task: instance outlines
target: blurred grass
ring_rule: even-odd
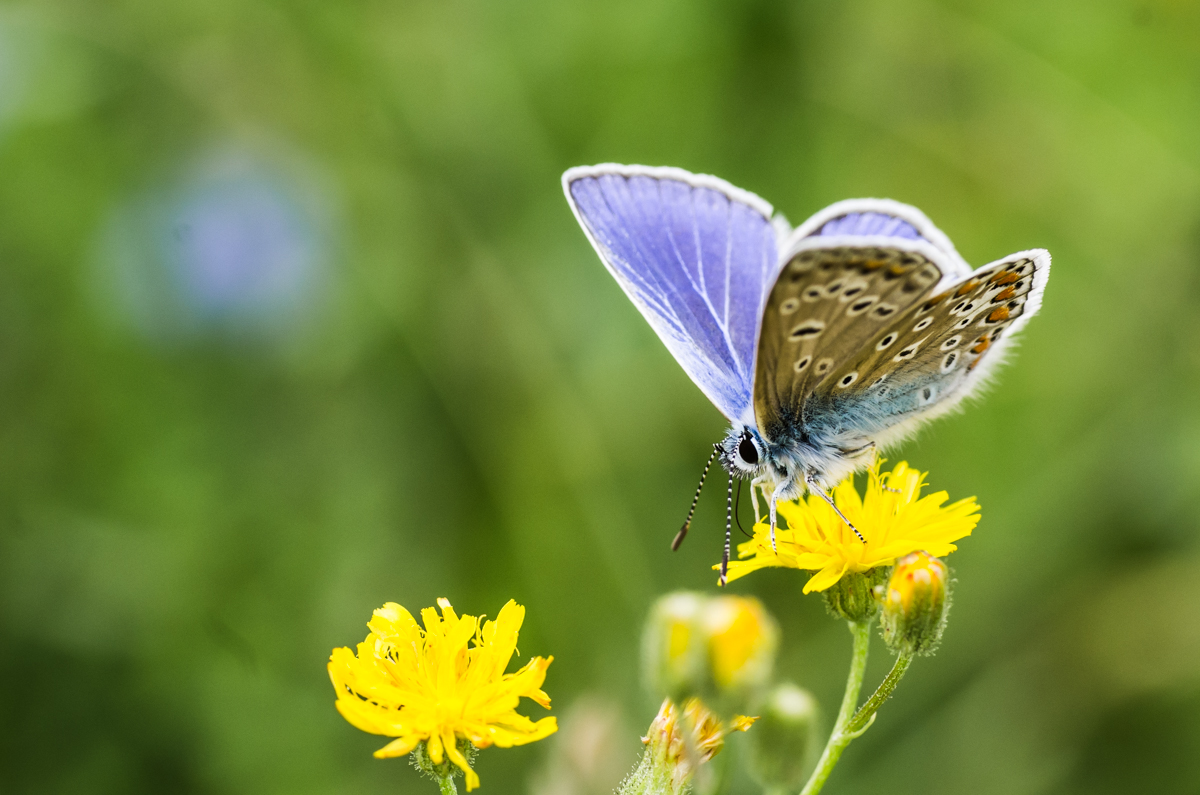
[[[633,758],[633,738],[654,712],[638,688],[633,654],[643,612],[654,595],[674,587],[712,588],[722,501],[706,498],[692,539],[674,556],[666,549],[720,422],[601,268],[567,209],[557,179],[566,166],[608,161],[674,165],[719,175],[768,199],[795,223],[838,198],[882,195],[919,205],[975,264],[1038,245],[1055,255],[1045,308],[990,395],[898,451],[955,495],[978,494],[985,520],[952,560],[959,583],[950,628],[939,656],[920,663],[834,776],[836,792],[1194,792],[1200,747],[1200,614],[1195,596],[1200,485],[1200,261],[1200,10],[1180,0],[1133,2],[608,2],[72,2],[0,4],[0,688],[0,788],[7,792],[419,792],[429,787],[402,763],[370,759],[379,740],[351,729],[336,713],[323,665],[331,647],[359,641],[371,609],[390,599],[416,609],[447,595],[461,611],[493,613],[511,596],[530,608],[520,650],[556,656],[547,685],[556,709],[626,731],[585,783],[554,776],[584,729],[539,746],[480,754],[486,792],[601,793]],[[301,313],[264,326],[237,322],[242,305],[146,326],[134,309],[169,296],[122,282],[108,241],[128,208],[170,204],[220,152],[234,152],[320,207],[320,273]],[[849,641],[789,572],[764,572],[733,587],[761,595],[784,626],[783,668],[835,705]]]

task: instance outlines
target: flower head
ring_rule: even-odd
[[[380,758],[406,755],[424,741],[427,757],[437,766],[446,758],[465,773],[468,792],[480,784],[459,745],[460,738],[481,749],[490,746],[509,747],[539,740],[557,731],[556,719],[550,716],[535,722],[515,711],[522,695],[549,709],[551,699],[540,689],[552,658],[535,657],[516,672],[506,674],[526,611],[510,599],[493,622],[455,613],[448,600],[439,598],[440,616],[433,607],[421,610],[423,629],[401,605],[389,603],[374,611],[366,639],[357,646],[357,656],[346,647],[334,649],[327,667],[337,694],[337,709],[352,725],[367,732],[398,738],[374,753]]]
[[[787,529],[778,528],[773,551],[768,524],[755,524],[753,539],[739,545],[739,560],[730,563],[728,577],[731,581],[763,567],[780,566],[815,571],[804,587],[804,592],[824,591],[848,573],[861,572],[892,564],[896,559],[920,549],[941,557],[957,549],[953,542],[970,534],[979,521],[979,506],[972,497],[943,506],[949,495],[944,491],[920,497],[926,475],[901,461],[889,472],[881,472],[878,458],[868,471],[865,495],[860,497],[850,476],[834,489],[834,499],[839,509],[866,539],[862,542],[818,494],[778,504],[778,511],[787,522]]]

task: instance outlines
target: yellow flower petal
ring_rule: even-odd
[[[374,752],[375,758],[387,758],[403,756],[409,754],[420,743],[421,737],[414,735],[409,735],[397,739]]]

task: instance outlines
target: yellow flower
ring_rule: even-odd
[[[535,722],[515,712],[522,695],[549,709],[550,699],[541,689],[551,658],[535,657],[517,672],[504,674],[514,652],[525,609],[510,599],[494,621],[483,621],[471,615],[457,616],[447,599],[438,599],[441,616],[432,607],[420,611],[424,629],[399,605],[391,602],[376,610],[368,626],[371,631],[357,649],[357,657],[348,647],[334,649],[327,667],[338,697],[336,708],[352,725],[366,732],[398,738],[373,754],[380,758],[406,755],[424,740],[429,760],[440,766],[445,756],[465,773],[468,792],[480,784],[457,742],[462,737],[478,748],[520,746],[543,738],[557,731],[556,719],[550,716]]]
[[[850,572],[862,572],[891,564],[898,558],[920,549],[942,557],[958,548],[952,542],[971,534],[979,520],[979,507],[973,496],[944,506],[949,496],[943,491],[920,497],[926,474],[910,468],[902,461],[889,472],[881,473],[878,458],[869,470],[865,497],[860,497],[850,476],[833,490],[838,507],[864,536],[863,543],[817,494],[778,504],[778,511],[788,524],[776,530],[776,550],[772,549],[769,524],[755,524],[753,539],[739,545],[739,560],[729,564],[728,580],[732,581],[760,568],[778,566],[815,571],[804,587],[804,592],[824,591]]]

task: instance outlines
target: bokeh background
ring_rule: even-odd
[[[418,609],[445,595],[463,612],[494,614],[509,597],[529,607],[520,651],[555,656],[547,685],[564,730],[537,746],[481,753],[477,768],[490,795],[602,795],[628,770],[656,704],[640,688],[635,652],[643,615],[655,595],[680,586],[712,592],[724,508],[719,477],[683,550],[667,550],[722,420],[672,360],[601,266],[564,203],[558,177],[566,167],[608,161],[671,165],[719,175],[766,198],[795,223],[839,198],[882,195],[919,205],[976,265],[1034,245],[1051,249],[1055,265],[1043,310],[992,393],[897,451],[955,496],[978,495],[985,519],[951,559],[959,584],[943,649],[917,665],[870,732],[847,751],[830,793],[1200,793],[1200,7],[1184,0],[868,0],[864,2],[449,0],[224,0],[68,2],[0,4],[0,790],[13,793],[430,793],[404,761],[371,759],[381,740],[354,730],[336,714],[324,664],[332,647],[361,641],[371,609],[390,599]],[[733,592],[759,594],[784,627],[780,672],[813,689],[832,714],[843,682],[850,639],[793,572],[768,571],[735,583]],[[890,661],[878,644],[869,675],[879,678]]]

